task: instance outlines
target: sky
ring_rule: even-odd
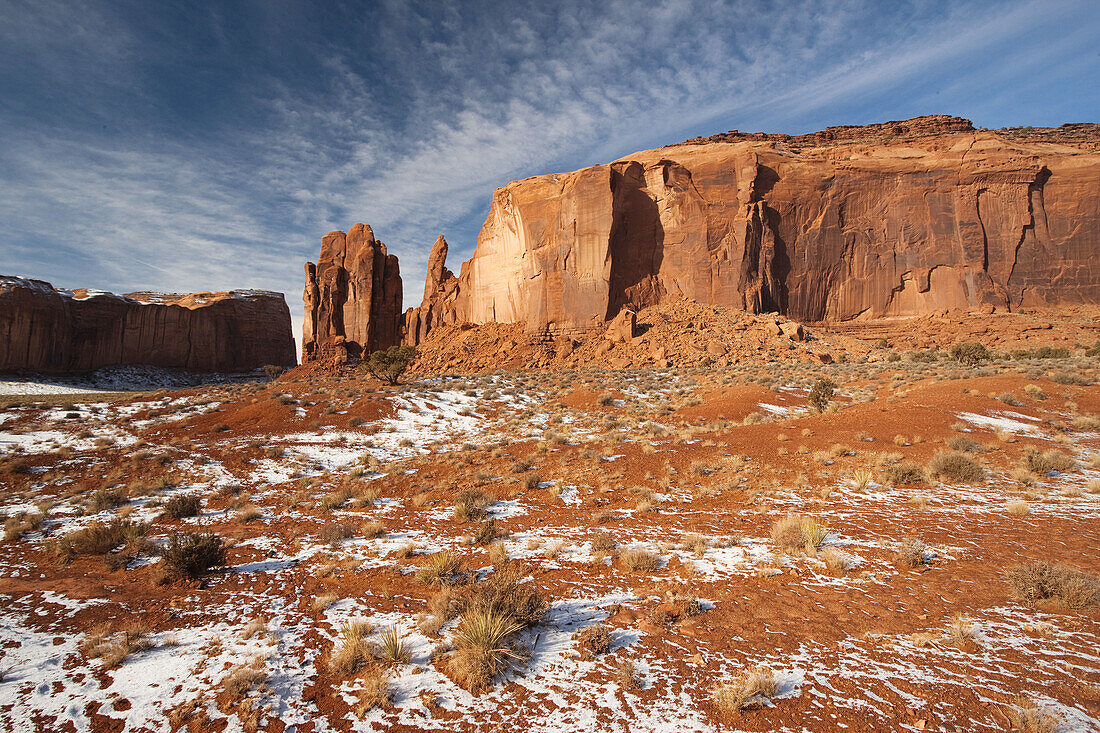
[[[730,130],[802,133],[838,124],[863,124],[937,113],[964,116],[983,128],[1100,121],[1100,7],[1098,0],[968,2],[736,1],[347,2],[106,0],[102,1],[0,0],[0,273],[35,277],[65,287],[182,292],[250,288],[283,291],[300,336],[304,263],[317,257],[323,233],[364,221],[400,260],[407,307],[419,304],[428,252],[438,233],[448,238],[452,271],[471,255],[494,188],[528,176],[575,169],[688,138]]]

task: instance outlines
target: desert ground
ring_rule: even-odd
[[[412,371],[399,386],[384,385],[358,369],[325,374],[300,367],[276,378],[123,392],[18,380],[0,384],[0,483],[5,532],[0,561],[0,720],[7,731],[347,731],[351,730],[650,731],[1099,731],[1100,722],[1100,408],[1096,348],[1055,333],[1064,350],[1039,348],[1051,332],[1022,330],[1001,351],[987,331],[962,337],[993,342],[991,357],[972,364],[950,357],[959,333],[932,329],[920,345],[906,324],[836,334],[832,360],[707,359],[685,366],[607,369],[606,348],[578,368],[492,371],[490,358],[470,372]]]

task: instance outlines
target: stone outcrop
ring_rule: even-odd
[[[0,371],[31,371],[45,373],[71,373],[122,365],[147,365],[203,372],[245,372],[270,364],[292,367],[296,362],[289,310],[281,293],[254,290],[189,294],[133,293],[122,296],[93,290],[60,290],[43,281],[0,276]]]
[[[305,310],[302,357],[303,362],[322,360],[344,361],[361,358],[375,351],[400,343],[404,318],[401,313],[402,287],[397,256],[388,254],[384,244],[376,239],[370,227],[357,222],[348,232],[334,231],[323,236],[320,255],[316,264],[306,263]]]
[[[800,321],[838,321],[924,314],[945,309],[994,306],[1007,311],[1024,307],[1100,302],[1100,269],[1093,264],[1100,250],[1100,127],[1085,124],[1052,129],[975,130],[967,119],[934,116],[870,126],[834,128],[801,136],[730,133],[634,154],[610,164],[516,181],[496,190],[473,256],[454,278],[445,268],[446,245],[436,241],[422,305],[406,314],[406,341],[417,344],[436,326],[454,323],[523,323],[529,333],[575,334],[601,327],[623,308],[641,309],[677,297],[755,312],[778,312]]]

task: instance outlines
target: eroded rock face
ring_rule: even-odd
[[[289,310],[281,293],[262,291],[240,291],[186,294],[134,293],[123,296],[93,290],[60,291],[44,281],[0,276],[0,370],[51,373],[79,372],[120,365],[147,365],[203,372],[246,372],[269,364],[290,367],[296,364]]]
[[[974,130],[967,119],[933,116],[883,125],[835,128],[803,136],[726,134],[635,154],[610,164],[514,182],[496,191],[474,254],[455,278],[430,274],[423,305],[408,314],[415,322],[405,338],[417,342],[438,322],[525,323],[529,333],[567,333],[589,330],[613,318],[624,307],[643,308],[675,296],[757,312],[779,312],[801,321],[831,321],[921,314],[952,308],[1040,306],[1100,302],[1100,269],[1092,265],[1100,249],[1100,127],[1079,127],[1031,132]],[[445,313],[441,321],[423,318],[424,312]],[[434,272],[444,271],[433,250]]]
[[[402,306],[402,285],[397,257],[388,253],[383,243],[377,240],[369,226],[357,223],[348,232],[334,231],[324,235],[318,263],[306,263],[305,314],[303,330],[303,362],[325,359],[341,361],[360,358],[374,351],[400,343],[403,323]]]

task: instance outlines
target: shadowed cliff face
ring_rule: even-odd
[[[303,362],[325,359],[358,359],[374,351],[400,343],[403,321],[401,310],[402,286],[397,257],[387,253],[384,243],[376,240],[370,227],[358,223],[347,232],[335,231],[324,235],[317,264],[306,263],[305,314],[303,329]]]
[[[296,365],[289,311],[282,294],[256,291],[178,295],[135,293],[123,296],[95,291],[60,291],[41,281],[0,276],[0,370],[26,370],[47,373],[85,372],[107,366],[145,365],[205,372],[244,372],[270,364],[288,367]]]
[[[524,322],[530,332],[582,332],[613,318],[624,306],[645,307],[675,296],[811,321],[901,316],[991,304],[1002,308],[1100,302],[1100,268],[1089,267],[1100,246],[1100,134],[1095,130],[1039,131],[1025,138],[1012,131],[975,131],[967,120],[933,117],[861,128],[837,128],[798,137],[728,134],[632,155],[612,164],[514,182],[496,191],[474,255],[446,287],[426,288],[425,302],[405,317],[419,326],[405,336],[415,344],[432,327],[421,315],[430,311],[433,322]]]

